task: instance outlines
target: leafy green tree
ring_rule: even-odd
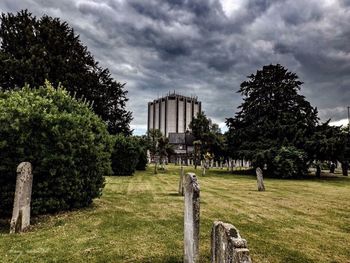
[[[330,161],[334,163],[339,160],[343,162],[348,159],[345,154],[346,146],[346,140],[347,134],[343,131],[341,127],[331,126],[329,125],[330,119],[328,121],[317,126],[314,133],[305,144],[305,148],[308,154],[310,159],[313,159],[316,163],[317,172],[316,175],[320,176],[321,167],[319,167],[321,162]]]
[[[148,131],[147,130],[148,145],[151,157],[151,159],[154,163],[154,173],[157,174],[158,172],[157,167],[159,156],[159,148],[158,146],[160,138],[164,137],[159,129],[152,129]]]
[[[112,167],[114,175],[131,175],[135,172],[137,165],[139,161],[140,149],[138,143],[131,137],[126,137],[121,134],[114,136],[115,141],[114,148],[111,159],[112,159]]]
[[[191,130],[193,135],[196,139],[197,140],[203,140],[204,136],[210,132],[210,121],[203,112],[199,112],[195,118],[193,118],[193,119],[189,125],[189,127]]]
[[[163,136],[158,139],[158,153],[161,166],[161,167],[164,171],[165,168],[164,164],[165,166],[166,159],[169,155],[171,151],[172,147],[171,149],[169,142],[169,139]]]
[[[129,124],[132,119],[131,112],[126,110],[127,94],[124,85],[114,80],[108,70],[100,67],[88,50],[81,42],[78,35],[74,31],[66,22],[61,22],[59,18],[53,18],[46,15],[38,19],[26,10],[15,14],[10,13],[1,15],[0,36],[1,41],[0,54],[0,87],[4,90],[10,90],[28,84],[32,87],[38,87],[44,84],[45,80],[49,80],[55,87],[60,83],[74,96],[92,102],[94,111],[107,123],[109,131],[113,134],[120,133],[127,135],[131,133]]]
[[[192,121],[189,126],[192,131],[192,133],[196,140],[197,141],[195,149],[195,157],[196,161],[200,155],[199,162],[207,152],[211,153],[218,162],[222,156],[223,158],[224,152],[224,138],[218,125],[219,124],[212,123],[210,119],[206,116],[204,112],[200,112]],[[200,141],[200,143],[197,142]]]
[[[132,136],[132,138],[138,149],[139,155],[139,157],[138,162],[136,166],[136,170],[146,170],[146,169],[148,162],[147,151],[149,143],[147,136],[143,135],[144,136]]]
[[[250,75],[247,81],[242,82],[239,92],[243,97],[243,102],[239,107],[239,112],[232,118],[227,119],[227,124],[229,128],[228,141],[229,139],[229,147],[232,149],[231,154],[234,158],[244,158],[252,161],[255,166],[262,166],[267,163],[268,173],[283,177],[279,169],[276,169],[276,157],[289,155],[296,159],[297,155],[305,157],[297,159],[301,162],[290,176],[298,176],[306,174],[308,165],[312,157],[306,154],[305,143],[311,138],[315,131],[318,123],[317,109],[312,107],[308,101],[299,92],[302,83],[295,73],[290,72],[281,65],[278,64],[265,66],[254,74]],[[283,146],[285,150],[282,151]]]
[[[27,87],[16,91],[0,92],[0,215],[8,215],[12,210],[16,179],[16,167],[22,162],[27,161],[32,163],[33,171],[32,214],[42,214],[83,207],[90,205],[93,199],[101,195],[104,184],[104,176],[112,174],[110,160],[113,144],[112,139],[107,130],[107,126],[97,115],[93,113],[88,105],[69,96],[68,92],[61,88],[55,89],[47,82],[45,86],[32,90]]]

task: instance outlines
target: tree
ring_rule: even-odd
[[[307,166],[312,157],[306,154],[305,144],[311,137],[314,133],[318,122],[317,109],[312,107],[305,97],[298,93],[302,84],[298,77],[295,73],[290,72],[281,65],[278,64],[265,66],[254,74],[250,75],[247,80],[242,83],[238,92],[242,94],[243,98],[243,102],[239,107],[239,112],[232,118],[227,119],[226,123],[229,129],[228,135],[229,145],[232,150],[231,155],[236,158],[244,158],[251,161],[257,167],[267,165],[268,172],[277,176],[284,177],[291,177],[303,175],[307,173]],[[290,162],[298,162],[294,167],[293,173],[286,175],[281,174],[276,166],[282,163],[279,157],[286,158],[287,155]]]
[[[140,149],[138,144],[132,136],[126,137],[120,134],[114,136],[114,147],[111,158],[112,162],[113,175],[131,175],[135,172],[137,165],[139,161],[140,153]]]
[[[158,153],[160,161],[161,167],[161,169],[165,170],[165,166],[164,165],[169,154],[170,148],[171,150],[169,143],[169,139],[163,136],[158,139]]]
[[[113,146],[113,141],[107,130],[106,124],[95,114],[91,110],[88,104],[74,99],[65,90],[59,87],[55,89],[48,83],[44,86],[33,90],[26,87],[16,91],[0,92],[0,214],[8,215],[12,211],[16,180],[16,168],[19,163],[29,161],[33,167],[33,187],[31,207],[31,214],[39,214],[50,213],[88,206],[92,203],[93,198],[100,197],[104,184],[104,177],[112,174],[110,158]]]
[[[45,80],[49,80],[56,87],[60,82],[72,95],[93,103],[93,110],[108,124],[108,129],[112,134],[121,133],[127,135],[131,133],[129,124],[132,119],[131,112],[126,111],[127,93],[125,85],[115,81],[108,70],[100,67],[88,50],[81,42],[71,27],[65,22],[61,22],[59,18],[53,18],[46,15],[38,19],[26,10],[19,12],[15,15],[10,13],[1,15],[0,36],[1,41],[0,54],[0,89],[7,90],[22,87],[27,83],[32,87],[38,87],[44,84]]]
[[[156,174],[158,173],[157,166],[159,155],[159,150],[158,146],[159,140],[163,136],[160,130],[158,129],[152,129],[147,131],[147,136],[149,141],[148,145],[151,157],[151,159],[155,164],[154,169],[154,173]]]
[[[193,119],[189,125],[189,127],[191,130],[193,135],[196,139],[197,140],[202,140],[205,134],[209,133],[210,131],[210,121],[203,112],[199,112],[195,118],[193,118]]]
[[[195,160],[202,159],[205,154],[208,153],[216,157],[214,159],[219,161],[222,156],[223,158],[224,152],[224,138],[218,125],[214,123],[206,116],[204,112],[200,112],[192,121],[189,126],[196,141],[195,150]]]
[[[146,135],[141,135],[143,136],[133,136],[131,137],[137,146],[139,154],[139,157],[138,162],[136,166],[136,170],[146,170],[146,169],[148,162],[147,152],[148,146],[148,139]]]
[[[349,158],[345,155],[347,134],[343,131],[341,127],[331,126],[329,125],[330,119],[328,121],[317,126],[314,133],[305,144],[306,151],[308,152],[310,159],[316,161],[317,174],[315,175],[320,176],[320,162],[331,161],[332,164],[338,161],[338,160],[343,162]]]

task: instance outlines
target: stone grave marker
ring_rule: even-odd
[[[180,172],[179,184],[179,188],[178,191],[179,195],[183,196],[184,194],[184,169],[185,168],[181,167]]]
[[[30,206],[31,202],[32,186],[33,177],[32,172],[32,165],[28,162],[21,162],[17,168],[17,174],[16,185],[13,210],[12,217],[10,225],[10,233],[18,233],[24,231],[30,224],[30,212],[31,208]]]
[[[221,222],[222,221],[215,221],[212,228],[211,239],[211,263],[252,263],[250,256],[246,240],[241,238],[238,230],[233,225]]]
[[[199,262],[199,234],[200,212],[200,188],[195,174],[191,173],[187,173],[185,176],[184,185],[184,246],[184,263],[195,263]]]
[[[260,167],[259,166],[256,170],[257,180],[258,191],[265,191],[265,188],[263,180],[263,173]]]

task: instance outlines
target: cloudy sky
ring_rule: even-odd
[[[0,12],[15,12],[26,8],[35,15],[40,16],[46,14],[60,18],[68,22],[80,36],[82,41],[103,67],[108,67],[116,80],[127,83],[129,101],[128,107],[133,113],[132,126],[137,134],[145,132],[147,119],[147,102],[174,90],[178,93],[198,96],[207,115],[222,126],[226,118],[234,115],[237,107],[241,102],[241,95],[236,93],[241,82],[249,75],[266,64],[279,63],[296,73],[304,83],[301,93],[318,109],[321,120],[331,119],[340,122],[347,117],[347,107],[350,103],[350,0],[344,0],[103,0],[0,0]]]

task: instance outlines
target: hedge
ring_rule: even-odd
[[[84,103],[73,98],[61,87],[54,89],[48,82],[42,87],[33,90],[26,86],[20,90],[0,93],[0,215],[7,215],[12,212],[16,175],[16,168],[19,163],[25,161],[32,162],[33,169],[32,214],[39,214],[84,207],[90,205],[93,199],[100,196],[104,183],[104,175],[111,175],[111,165],[110,158],[113,145],[113,141],[107,130],[105,123],[91,111],[90,107]]]

